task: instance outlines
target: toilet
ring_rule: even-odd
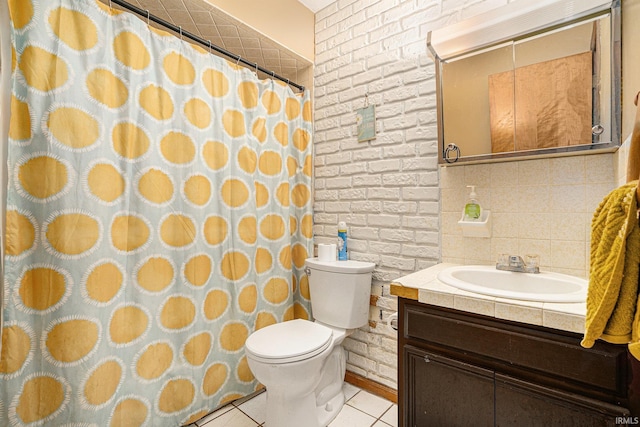
[[[351,260],[343,261],[321,261],[316,258],[309,258],[305,262],[309,283],[312,314],[315,321],[297,319],[271,325],[256,331],[247,338],[245,348],[249,366],[257,380],[266,387],[266,427],[325,427],[333,420],[343,407],[345,399],[342,389],[346,368],[346,357],[342,341],[356,329],[368,323],[372,273],[375,267],[374,263]]]

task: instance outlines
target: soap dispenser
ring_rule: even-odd
[[[464,221],[480,221],[481,215],[481,207],[477,199],[477,195],[475,191],[475,186],[470,185],[466,187],[471,189],[470,195],[464,208]]]

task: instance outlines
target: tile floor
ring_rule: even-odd
[[[398,410],[395,404],[345,382],[344,388],[346,404],[336,418],[330,423],[328,427],[397,427]],[[265,419],[265,413],[266,393],[262,393],[246,401],[235,402],[222,408],[193,424],[194,427],[255,427],[264,425]]]

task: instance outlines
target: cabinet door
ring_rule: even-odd
[[[500,374],[495,374],[495,396],[496,426],[509,427],[513,426],[526,427],[530,426],[559,427],[574,427],[613,426],[621,424],[621,417],[629,418],[629,412],[624,408],[574,394],[530,383]]]
[[[406,427],[473,427],[494,426],[494,372],[445,357],[426,352],[411,346],[406,346],[403,351],[405,375],[405,392],[404,413],[406,418],[402,424]]]

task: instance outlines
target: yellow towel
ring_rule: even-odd
[[[585,332],[581,345],[588,348],[592,347],[596,339],[602,339],[608,342],[619,344],[631,343],[629,349],[640,356],[639,326],[636,311],[638,304],[638,278],[640,258],[640,232],[637,215],[638,204],[636,198],[637,181],[633,181],[610,192],[595,211],[591,227],[590,271]]]

